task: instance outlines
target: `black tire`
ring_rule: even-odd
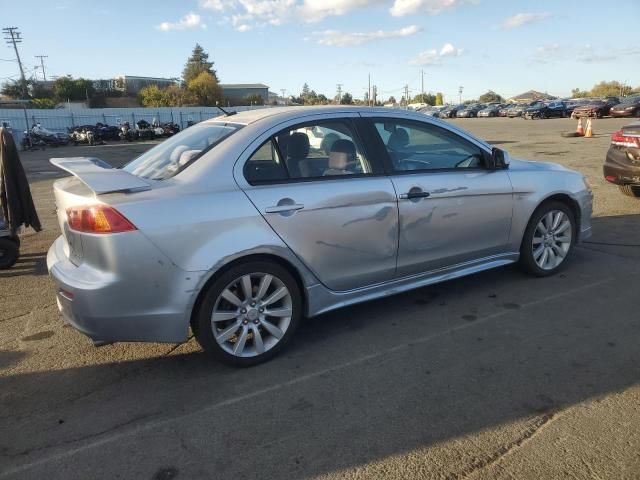
[[[300,322],[302,314],[302,298],[297,282],[287,270],[276,263],[268,261],[251,261],[232,267],[217,278],[207,289],[194,318],[192,325],[196,339],[203,349],[218,360],[228,365],[240,367],[247,367],[259,364],[267,361],[276,355],[289,344]],[[211,319],[212,313],[217,300],[225,289],[235,280],[245,275],[257,273],[269,274],[281,281],[290,293],[292,314],[288,327],[281,339],[273,346],[263,353],[248,357],[240,357],[228,352],[219,345],[214,336]]]
[[[567,263],[573,251],[575,244],[577,232],[577,226],[575,216],[569,207],[562,202],[554,201],[548,201],[539,206],[532,215],[525,231],[521,245],[520,252],[519,266],[527,273],[539,277],[544,277],[552,275],[563,269]],[[557,210],[564,213],[571,222],[571,230],[572,234],[570,247],[561,263],[552,269],[543,269],[536,263],[533,253],[533,237],[538,224],[548,212]]]
[[[622,193],[627,196],[635,198],[640,198],[640,186],[624,185],[619,185],[619,188]]]
[[[19,258],[19,244],[13,240],[6,238],[0,238],[0,269],[7,269],[11,267],[16,263]]]

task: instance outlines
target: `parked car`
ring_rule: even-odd
[[[568,117],[566,105],[561,100],[547,103],[541,102],[524,110],[522,117],[526,119],[535,119],[558,118],[563,118]]]
[[[466,107],[462,109],[457,111],[456,116],[458,118],[470,118],[478,116],[478,112],[485,108],[485,104],[471,104],[466,106]]]
[[[455,118],[456,116],[458,111],[463,109],[466,108],[466,105],[461,104],[459,105],[454,105],[448,106],[442,110],[439,114],[439,118]]]
[[[417,110],[419,112],[425,115],[430,116],[437,118],[441,117],[440,116],[440,112],[446,108],[443,106],[430,106],[428,107],[424,107]]]
[[[223,362],[244,366],[266,361],[289,343],[301,319],[349,305],[517,262],[529,273],[543,278],[565,267],[576,243],[590,236],[592,197],[582,175],[559,165],[518,160],[452,124],[414,112],[378,108],[338,107],[292,107],[252,110],[201,122],[164,141],[119,170],[95,158],[51,159],[52,163],[74,176],[55,181],[54,189],[61,235],[50,248],[47,262],[63,317],[98,345],[118,341],[184,342],[191,328],[202,347]],[[328,154],[311,151],[309,137],[301,130],[317,126],[345,137],[335,142]]]
[[[626,97],[617,105],[613,106],[610,110],[609,114],[613,117],[640,117],[640,94],[639,95]]]
[[[578,106],[573,109],[571,113],[571,118],[575,119],[581,117],[590,117],[601,118],[609,114],[612,107],[619,104],[619,99],[614,97],[606,99],[595,99],[585,105]]]
[[[511,109],[517,108],[518,105],[514,104],[507,104],[499,110],[499,116],[502,117],[508,117]]]
[[[626,195],[631,197],[640,198],[640,121],[626,126],[612,134],[610,147],[607,153],[603,169],[604,176],[606,180],[619,186],[620,190]]]
[[[518,104],[508,109],[507,114],[508,117],[511,118],[517,117],[521,117],[526,109],[534,106],[543,102],[531,102],[533,103],[523,104]]]
[[[499,103],[491,103],[477,113],[477,117],[495,117],[499,116],[499,113],[502,108],[504,108],[504,105]]]

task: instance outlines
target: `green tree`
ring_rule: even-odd
[[[347,92],[345,92],[342,96],[340,100],[340,104],[345,105],[352,105],[353,103],[353,98],[351,94]]]
[[[218,82],[214,75],[206,71],[202,71],[187,84],[188,91],[192,93],[198,105],[205,106],[210,106],[214,105],[218,102],[223,100],[222,90],[218,83]]]
[[[395,105],[397,102],[395,97],[394,96],[390,96],[387,103],[390,103]]]
[[[305,82],[302,89],[301,96],[303,98],[309,95],[310,94],[310,90],[309,85]]]
[[[436,93],[435,104],[437,106],[441,106],[444,104],[442,92],[438,92]]]
[[[478,98],[479,102],[482,103],[503,102],[504,102],[504,98],[495,92],[491,90],[490,90],[485,93]]]
[[[583,98],[589,96],[589,92],[585,91],[581,91],[579,88],[575,88],[571,90],[572,99],[573,98]]]
[[[631,90],[630,86],[623,85],[617,81],[602,81],[596,85],[595,84],[590,93],[592,96],[596,97],[628,95]]]
[[[199,44],[196,44],[185,66],[182,74],[184,83],[187,85],[193,80],[197,78],[201,73],[205,72],[214,77],[216,83],[220,83],[216,72],[213,68],[214,62],[209,61],[209,56]]]
[[[2,84],[0,91],[1,94],[12,99],[22,99],[23,95],[22,84],[21,80],[10,80]],[[28,88],[30,85],[30,80],[27,80]]]
[[[425,103],[429,105],[434,105],[435,103],[435,96],[432,94],[426,93],[424,94],[419,94],[414,97],[413,102],[414,103]]]
[[[77,101],[86,100],[92,96],[94,92],[93,81],[82,78],[74,79],[70,76],[59,77],[54,83],[53,88],[54,97],[59,101]]]
[[[330,103],[328,98],[323,94],[318,94],[317,99],[317,103],[320,105],[326,105]]]
[[[138,96],[141,104],[146,107],[157,107],[174,106],[172,105],[167,105],[167,98],[164,91],[156,85],[150,85],[141,89]]]
[[[264,101],[263,97],[257,94],[253,94],[246,97],[245,98],[245,105],[252,105],[250,104],[257,105],[264,105]]]

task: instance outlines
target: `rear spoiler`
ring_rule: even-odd
[[[72,157],[70,158],[51,158],[50,163],[59,168],[75,176],[94,192],[97,194],[103,194],[117,192],[129,192],[142,191],[151,189],[151,184],[147,181],[130,173],[123,170],[114,168],[106,162],[94,157]]]

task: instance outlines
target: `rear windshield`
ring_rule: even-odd
[[[155,180],[164,180],[172,177],[202,156],[206,152],[241,128],[242,125],[218,123],[202,123],[190,127],[186,129],[146,152],[123,167],[123,170],[140,177]]]

